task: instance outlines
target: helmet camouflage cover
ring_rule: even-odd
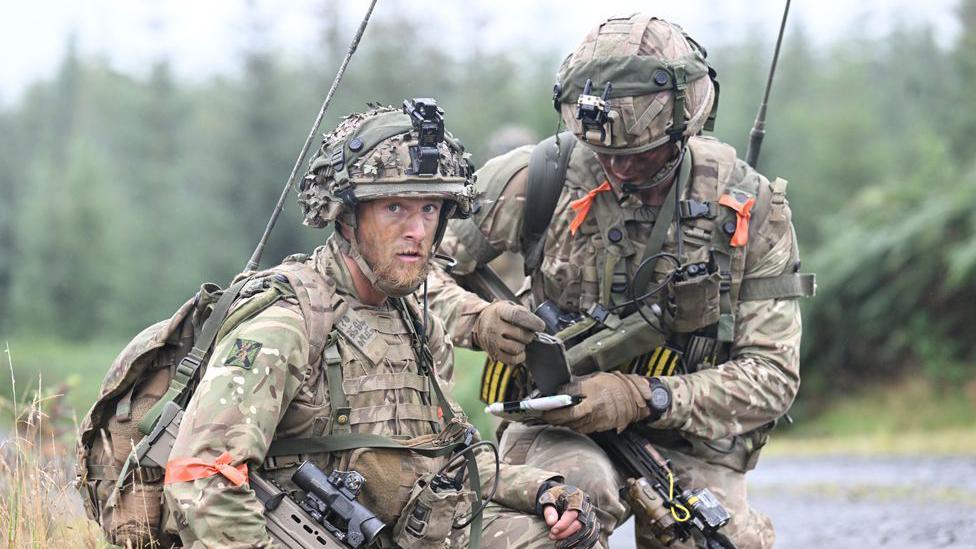
[[[706,52],[678,26],[660,19],[640,14],[624,17],[609,18],[594,29],[562,64],[554,90],[554,105],[566,125],[579,139],[598,152],[614,154],[630,154],[646,151],[668,142],[678,142],[711,127],[717,107],[717,84],[714,71],[705,60]]]
[[[336,220],[355,228],[355,205],[359,202],[389,197],[436,197],[444,199],[443,218],[470,215],[474,199],[473,180],[473,166],[462,145],[443,127],[443,112],[433,99],[406,100],[402,109],[390,107],[371,107],[367,112],[350,114],[331,132],[326,134],[301,183],[298,201],[304,214],[304,224],[321,229]]]

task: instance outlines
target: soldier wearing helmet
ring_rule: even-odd
[[[769,519],[747,505],[745,473],[753,467],[774,423],[788,411],[799,385],[800,312],[797,298],[812,294],[812,279],[798,273],[799,257],[783,180],[770,181],[737,158],[733,148],[700,133],[709,128],[717,110],[718,86],[704,50],[678,26],[648,15],[609,18],[594,29],[560,66],[553,102],[569,132],[490,160],[476,175],[485,205],[469,218],[451,222],[441,249],[459,260],[452,273],[461,280],[505,250],[523,254],[530,281],[519,294],[520,304],[495,299],[492,303],[464,290],[443,272],[432,272],[431,307],[447,324],[455,344],[484,349],[489,356],[481,398],[490,401],[519,399],[534,388],[519,364],[540,325],[563,341],[577,377],[559,392],[585,397],[580,404],[531,416],[512,417],[499,442],[505,462],[561,469],[569,481],[593,495],[606,536],[641,506],[621,494],[628,485],[625,471],[586,435],[635,431],[668,458],[684,487],[709,488],[733,516],[723,531],[739,547],[772,547],[775,535]],[[639,547],[664,546],[651,516],[635,512]]]
[[[324,471],[357,471],[365,480],[357,499],[386,525],[370,546],[442,547],[452,535],[462,546],[471,538],[459,524],[485,525],[483,544],[488,547],[591,547],[598,542],[599,527],[587,494],[565,483],[559,473],[528,466],[498,466],[484,444],[472,451],[478,436],[451,395],[454,350],[441,325],[411,294],[423,283],[447,220],[471,213],[473,168],[459,142],[443,128],[443,111],[430,98],[404,102],[404,109],[376,108],[349,116],[325,137],[301,185],[299,201],[308,226],[323,228],[335,221],[337,230],[311,256],[292,256],[281,265],[252,276],[223,326],[203,377],[190,399],[166,469],[165,502],[184,546],[272,547],[260,504],[246,482],[247,469],[259,470],[289,494],[301,496],[291,474],[307,459]],[[278,291],[275,303],[253,315],[234,313]],[[475,493],[492,500],[477,521],[481,505]]]

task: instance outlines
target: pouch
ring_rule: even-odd
[[[695,276],[672,284],[671,295],[674,304],[672,326],[674,331],[684,333],[693,332],[718,322],[720,315],[720,292],[721,276],[718,271],[710,274]]]
[[[405,549],[426,548],[444,546],[451,533],[456,513],[463,508],[463,503],[469,500],[470,491],[440,487],[436,491],[432,483],[435,473],[429,473],[420,477],[415,484],[408,500],[393,530],[393,540],[396,545]]]

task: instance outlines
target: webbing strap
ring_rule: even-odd
[[[412,448],[399,443],[392,438],[380,435],[362,433],[336,434],[324,437],[281,439],[273,441],[265,454],[266,458],[284,455],[292,455],[316,453],[331,453],[363,448],[379,448],[407,450],[428,458],[443,457],[455,452],[466,446],[463,442],[452,443],[442,447],[426,448]],[[470,484],[480,504],[481,498],[480,476],[475,457],[470,450],[464,450]],[[477,549],[480,545],[480,538],[482,526],[482,512],[471,521],[470,547]]]
[[[531,153],[528,168],[528,182],[525,198],[521,243],[524,260],[524,269],[527,276],[534,272],[541,265],[544,246],[544,237],[551,220],[564,184],[570,158],[577,141],[571,131],[567,131],[552,136],[539,143]],[[557,149],[557,138],[559,145]]]
[[[715,250],[714,257],[720,274],[719,305],[720,312],[716,339],[721,342],[730,342],[734,339],[735,319],[732,305],[731,292],[732,277],[731,268],[731,258],[728,253],[719,250]]]
[[[333,332],[323,352],[324,371],[326,376],[329,389],[329,398],[332,408],[332,419],[330,423],[329,434],[340,433],[347,433],[351,432],[350,421],[350,414],[351,410],[342,384],[343,380],[341,365],[341,358],[338,348],[338,333]]]
[[[438,383],[433,368],[433,358],[427,343],[426,334],[421,333],[418,319],[414,315],[404,298],[393,300],[403,314],[414,341],[421,374],[427,376],[433,388],[440,409],[446,423],[450,423],[455,417],[450,405]],[[435,425],[435,430],[439,430],[439,425]]]
[[[117,404],[114,419],[119,422],[127,422],[131,420],[131,402],[137,383],[133,383],[131,387],[127,390]]]
[[[805,297],[811,297],[815,295],[816,288],[815,275],[811,273],[788,273],[779,276],[758,278],[744,279],[741,284],[739,294],[739,301],[752,301],[766,299],[785,299]]]
[[[476,499],[480,506],[482,498],[480,477],[475,456],[472,451],[466,450],[464,453],[469,476],[469,484],[475,493]],[[482,529],[483,510],[472,519],[470,526],[470,532],[469,547],[472,549],[479,549],[480,545]],[[474,512],[473,506],[471,511]]]
[[[314,437],[280,439],[272,441],[265,457],[275,457],[285,455],[291,455],[340,452],[360,448],[379,448],[403,450],[409,450],[425,457],[441,457],[447,455],[456,450],[459,443],[451,444],[442,447],[428,448],[412,448],[405,445],[388,436],[365,433],[340,433],[326,436]]]
[[[660,252],[663,246],[668,230],[673,222],[675,211],[674,203],[678,187],[683,187],[690,177],[692,164],[690,152],[686,150],[684,159],[679,169],[678,181],[673,184],[664,202],[644,249],[643,255],[639,265],[654,255]],[[633,296],[640,296],[645,292],[653,274],[654,266],[650,265],[639,271],[635,276],[632,282],[634,290]]]
[[[250,277],[244,277],[227,288],[218,300],[195,340],[194,345],[190,352],[180,360],[172,377],[168,389],[162,398],[153,405],[140,422],[139,431],[144,435],[148,435],[166,404],[176,400],[182,396],[187,386],[194,377],[214,341],[220,327],[223,323],[231,306]]]

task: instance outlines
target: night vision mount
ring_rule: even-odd
[[[607,105],[612,89],[612,83],[608,81],[605,85],[602,96],[591,95],[592,87],[592,80],[587,78],[584,88],[577,101],[577,107],[576,118],[581,121],[585,140],[598,142],[605,145],[609,145],[608,132],[608,123],[614,118]]]
[[[432,98],[416,98],[412,100],[403,100],[403,112],[409,117],[418,137],[418,144],[410,146],[411,168],[406,172],[410,175],[433,176],[438,173],[440,154],[438,145],[444,141],[445,135],[443,116],[444,112]]]

